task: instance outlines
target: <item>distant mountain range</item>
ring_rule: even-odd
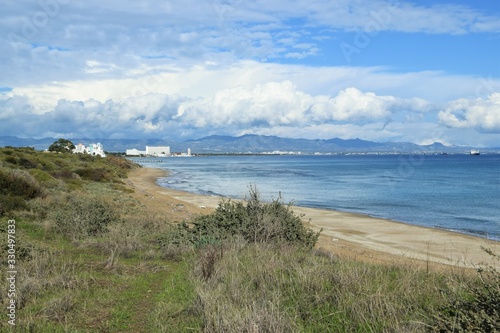
[[[127,149],[137,148],[143,151],[146,146],[170,146],[173,152],[191,150],[194,154],[215,153],[286,153],[290,152],[315,153],[361,153],[366,152],[395,153],[466,153],[476,147],[446,146],[438,142],[428,145],[421,145],[405,142],[376,142],[357,139],[345,139],[335,138],[326,140],[318,139],[314,140],[308,139],[295,139],[273,136],[253,135],[249,134],[237,137],[214,135],[198,139],[179,142],[160,139],[92,139],[88,138],[76,139],[70,139],[74,144],[81,143],[87,144],[98,142],[102,143],[106,151],[113,152],[123,152]],[[45,138],[39,139],[21,138],[10,136],[2,136],[0,140],[0,146],[8,146],[19,147],[28,146],[40,150],[46,149],[57,138]],[[481,152],[500,152],[500,147],[496,148],[481,148]]]

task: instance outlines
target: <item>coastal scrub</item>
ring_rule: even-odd
[[[262,202],[254,188],[245,201],[222,200],[212,213],[193,217],[186,203],[182,224],[172,212],[178,202],[167,195],[151,195],[152,187],[143,187],[127,178],[130,170],[136,170],[135,177],[146,174],[130,161],[116,156],[98,157],[37,152],[29,148],[0,148],[0,168],[2,183],[0,202],[4,210],[0,220],[0,248],[9,250],[7,221],[16,220],[16,268],[19,277],[16,281],[16,329],[20,332],[269,332],[491,332],[500,331],[498,319],[499,273],[493,267],[478,267],[479,274],[462,267],[447,266],[443,269],[429,270],[408,260],[405,264],[387,262],[383,264],[366,263],[314,248],[320,232],[311,229],[279,198],[270,202]],[[0,294],[3,309],[7,309],[7,269],[0,271]],[[10,331],[6,320],[0,323],[0,331]],[[7,267],[7,255],[0,258],[1,267]],[[92,170],[100,170],[95,178]]]
[[[179,244],[188,241],[197,246],[213,243],[218,243],[238,237],[249,243],[291,243],[308,248],[313,248],[319,238],[320,232],[316,232],[304,225],[300,216],[295,215],[290,205],[284,204],[280,197],[267,203],[261,201],[258,190],[251,186],[248,199],[243,202],[222,199],[213,213],[197,217],[192,223],[192,227],[182,223],[173,234],[166,235],[160,239],[160,245],[166,245],[173,241]]]

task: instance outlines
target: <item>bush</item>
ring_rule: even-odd
[[[75,173],[79,175],[82,179],[98,182],[104,182],[109,180],[108,178],[108,174],[105,169],[97,168],[82,168],[84,169],[79,169],[75,170]]]
[[[29,172],[37,181],[42,182],[46,182],[55,181],[54,177],[53,177],[48,173],[45,171],[38,169],[32,169],[34,170],[29,170]]]
[[[134,168],[134,163],[126,159],[118,157],[112,156],[107,156],[106,158],[106,162],[111,165],[115,167],[115,172],[118,177],[123,178],[127,178],[127,172],[132,169]]]
[[[32,169],[37,168],[38,164],[35,160],[29,159],[25,157],[21,157],[17,163],[20,167],[27,169]]]
[[[447,296],[450,297],[450,304],[441,307],[435,317],[437,323],[431,330],[435,332],[500,332],[500,272],[493,266],[485,268],[478,268],[479,282],[478,284],[469,283],[465,285],[463,294],[452,294]],[[500,260],[500,256],[487,249],[483,249],[489,254],[495,258]]]
[[[15,245],[15,257],[18,262],[30,260],[34,251],[34,246],[29,243],[25,243],[25,240],[21,238],[17,238]],[[0,247],[3,252],[7,254],[9,249],[11,249],[8,243],[7,231],[7,223],[1,221],[0,228],[0,237],[1,235],[0,243]],[[3,257],[5,258],[0,258],[0,264],[6,266],[7,266],[8,260],[7,256]]]
[[[45,191],[39,184],[28,172],[20,170],[16,170],[0,169],[0,216],[7,212],[26,208],[26,201],[38,197],[43,197],[47,194]]]
[[[26,199],[30,199],[46,195],[43,189],[38,183],[28,172],[21,170],[0,170],[0,194],[23,197],[22,198]]]
[[[23,197],[0,194],[0,216],[4,216],[4,213],[11,212],[17,210],[23,210],[27,208],[26,201],[22,198]]]
[[[299,216],[295,216],[290,206],[283,204],[280,197],[269,203],[261,203],[257,189],[250,188],[250,195],[246,203],[222,200],[213,214],[199,216],[193,223],[193,228],[188,228],[186,224],[180,224],[172,240],[179,243],[181,239],[186,239],[196,245],[212,244],[239,236],[249,243],[295,243],[310,248],[314,246],[321,232],[316,232],[304,226]]]
[[[12,154],[12,151],[9,151],[10,154],[6,154],[6,155],[10,155],[8,156],[3,160],[6,162],[10,164],[17,165],[18,161],[14,156],[10,156]]]
[[[49,189],[59,187],[62,182],[59,180],[55,179],[52,175],[45,171],[38,169],[33,169],[29,170],[29,172],[44,188]]]
[[[107,226],[111,223],[116,221],[120,218],[114,208],[104,200],[96,196],[86,195],[79,195],[81,196],[72,195],[69,199],[51,212],[49,216],[55,223],[57,231],[70,238],[76,239],[88,236],[96,236],[108,231]]]

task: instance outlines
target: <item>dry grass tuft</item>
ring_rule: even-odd
[[[74,308],[76,304],[76,300],[72,294],[67,291],[60,296],[53,299],[47,302],[44,307],[40,312],[40,314],[48,319],[64,323],[68,320],[68,316]]]
[[[438,290],[446,287],[446,281],[434,275],[410,268],[380,266],[363,264],[315,254],[309,250],[292,245],[244,244],[236,242],[222,247],[212,246],[203,247],[194,263],[192,277],[199,299],[198,304],[199,310],[203,315],[205,332],[279,332],[330,331],[338,332],[369,331],[417,332],[425,330],[430,319],[427,315],[441,299]]]
[[[39,250],[33,252],[30,259],[25,261],[19,261],[17,268],[17,295],[18,308],[21,309],[30,303],[36,302],[41,297],[49,292],[79,288],[83,287],[78,277],[77,273],[80,268],[76,263],[63,260],[62,261],[58,252],[37,249]]]

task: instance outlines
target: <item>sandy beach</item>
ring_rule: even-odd
[[[449,266],[474,267],[487,264],[499,267],[500,263],[485,252],[482,248],[489,248],[495,253],[500,254],[500,242],[439,229],[428,228],[357,214],[328,210],[293,206],[293,211],[303,217],[304,224],[316,230],[323,229],[316,248],[341,256],[369,262],[379,262],[391,264],[409,263],[437,267]],[[199,214],[207,214],[217,207],[220,197],[207,196],[173,190],[156,185],[157,179],[168,175],[165,170],[150,168],[138,168],[129,175],[128,184],[135,190],[134,194],[152,213],[161,214],[173,222],[187,221]]]

